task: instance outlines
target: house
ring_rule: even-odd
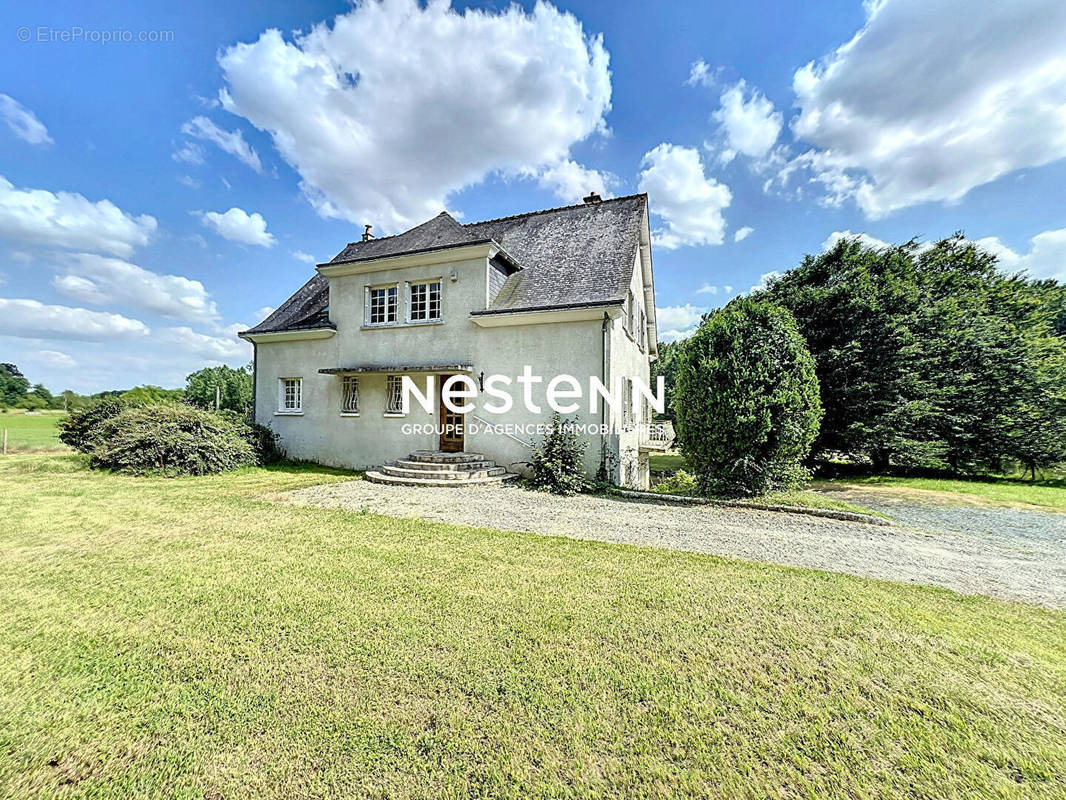
[[[605,464],[614,483],[641,489],[649,484],[648,453],[661,445],[648,436],[649,403],[633,389],[637,379],[649,385],[649,366],[657,352],[654,293],[647,196],[642,194],[603,200],[593,193],[581,204],[462,225],[446,212],[399,235],[375,238],[368,231],[329,262],[317,266],[315,275],[263,322],[239,335],[254,344],[255,419],[276,431],[288,456],[337,467],[372,468],[387,464],[426,468],[407,459],[410,452],[423,451],[417,462],[451,461],[439,453],[476,454],[451,457],[478,467],[492,462],[515,472],[530,458],[531,429],[551,419],[544,395],[551,377],[566,374],[586,385],[594,377],[607,387],[620,386],[624,401],[613,408],[600,401],[594,414],[586,400],[567,418],[589,431],[584,466],[591,477]],[[486,375],[520,376],[526,366],[544,379],[529,390],[538,414],[519,399],[506,413],[491,416],[480,406],[467,414],[455,414],[438,398],[445,378],[461,374],[481,394]],[[401,386],[405,374],[421,388],[432,375],[438,395],[428,410],[417,402],[403,409]],[[398,467],[390,472],[401,479],[406,473]]]

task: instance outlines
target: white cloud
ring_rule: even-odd
[[[218,58],[227,84],[221,95],[224,107],[270,134],[280,154],[301,176],[301,188],[320,215],[371,224],[388,233],[437,215],[449,195],[492,174],[517,175],[539,174],[568,160],[572,145],[604,130],[611,92],[608,56],[600,37],[588,37],[576,17],[538,2],[529,15],[516,3],[498,13],[473,9],[458,13],[444,0],[422,4],[412,0],[360,3],[328,25],[323,23],[288,43],[276,29],[266,30],[255,43],[231,46]]]
[[[235,325],[226,329],[228,335],[216,336],[198,333],[186,326],[165,328],[157,332],[158,341],[169,344],[188,354],[201,358],[224,363],[245,363],[251,358],[252,350],[250,345],[237,337],[235,332],[230,332],[230,328],[244,330],[247,326]]]
[[[0,93],[0,117],[17,137],[33,145],[53,144],[53,139],[49,136],[46,126],[37,118],[35,114],[10,96]]]
[[[821,246],[823,253],[832,249],[842,240],[849,239],[858,239],[864,246],[879,250],[894,247],[891,243],[882,240],[863,232],[855,233],[849,230],[843,231],[834,231],[824,240]]]
[[[1066,228],[1042,232],[1032,238],[1029,253],[1019,254],[1002,243],[998,237],[986,237],[973,242],[997,257],[1000,267],[1006,271],[1025,270],[1029,277],[1042,279],[1050,278],[1066,282]]]
[[[266,231],[267,224],[264,218],[258,213],[249,214],[242,209],[235,207],[223,213],[215,212],[197,212],[204,225],[212,229],[221,236],[226,239],[244,244],[271,247],[277,243],[274,236]]]
[[[297,250],[292,252],[293,257],[300,261],[310,264],[315,264],[316,260],[314,256],[301,250]]]
[[[202,185],[200,181],[188,175],[183,175],[178,178],[179,183],[193,189],[199,189]]]
[[[710,67],[701,57],[691,64],[689,78],[685,81],[686,85],[695,86],[712,87],[716,82],[719,70],[711,70]]]
[[[206,117],[198,116],[183,124],[181,131],[185,135],[212,142],[224,151],[234,156],[258,173],[262,173],[262,165],[258,154],[244,139],[241,130],[227,131],[218,127],[215,123]],[[200,160],[192,163],[202,163],[203,157],[202,148],[198,148]]]
[[[766,273],[761,274],[759,283],[750,287],[749,292],[755,292],[765,290],[768,286],[769,282],[773,279],[781,277],[781,273],[778,271],[771,271]]]
[[[542,187],[551,189],[560,200],[571,203],[579,202],[592,191],[603,197],[610,197],[609,187],[617,183],[617,179],[614,175],[590,169],[569,159],[560,162],[542,171],[539,176],[539,183]]]
[[[124,212],[108,200],[90,201],[80,194],[32,189],[18,189],[0,175],[0,236],[37,245],[49,245],[67,248],[111,253],[121,256],[129,256],[135,247],[146,245],[157,229],[157,221],[149,215],[133,216]]]
[[[673,341],[691,335],[699,325],[703,315],[710,309],[693,306],[689,304],[674,306],[656,307],[656,319],[658,331],[658,338],[662,341]]]
[[[733,238],[735,242],[740,242],[749,237],[753,233],[755,229],[749,226],[744,226],[736,231]]]
[[[700,288],[696,290],[696,294],[704,294],[717,295],[719,290],[719,286],[704,283]]]
[[[171,155],[172,159],[176,161],[199,165],[204,163],[204,149],[200,145],[190,142],[184,142],[182,148]]]
[[[774,110],[773,103],[755,89],[749,92],[745,81],[740,81],[723,92],[720,98],[720,107],[713,114],[728,148],[722,152],[722,160],[728,162],[738,153],[757,159],[765,158],[778,139],[783,123],[782,114]]]
[[[67,268],[67,274],[55,277],[51,283],[62,295],[79,302],[97,305],[121,305],[155,313],[170,318],[214,322],[219,317],[216,305],[201,282],[176,275],[161,275],[119,259],[87,254],[76,254]]]
[[[257,324],[265,319],[276,310],[274,307],[265,306],[256,310],[253,315]],[[239,330],[247,330],[247,327],[243,327]]]
[[[3,335],[27,338],[60,339],[91,341],[132,338],[146,336],[150,331],[142,322],[116,314],[58,305],[46,305],[32,299],[0,299],[0,319],[4,319]]]
[[[972,189],[1015,170],[1042,165],[1066,156],[1066,4],[1055,0],[1016,0],[1010,3],[973,3],[966,0],[883,0],[865,4],[868,17],[864,29],[826,58],[796,71],[793,84],[801,114],[791,123],[794,135],[816,147],[797,162],[827,187],[830,204],[853,198],[868,217],[877,218],[901,208],[929,201],[958,201]]]
[[[655,244],[670,250],[685,245],[715,245],[723,243],[726,224],[722,211],[731,204],[732,195],[728,186],[706,176],[697,150],[664,143],[645,154],[642,162],[643,170],[640,175],[640,190],[649,193],[652,212],[662,220],[663,226],[653,232]]]
[[[62,369],[69,369],[77,366],[77,362],[69,355],[59,351],[46,350],[36,351],[35,355],[38,360],[50,367]]]

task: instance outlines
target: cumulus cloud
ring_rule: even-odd
[[[274,307],[265,306],[256,310],[253,315],[257,324],[265,319],[276,310]],[[247,330],[247,327],[243,327],[239,330]]]
[[[4,335],[27,338],[58,339],[93,341],[136,338],[149,335],[149,328],[138,320],[128,318],[118,314],[92,311],[86,309],[57,305],[46,305],[31,299],[0,299],[0,319],[3,319]]]
[[[59,351],[47,350],[42,350],[35,353],[37,360],[50,367],[61,369],[69,369],[78,365],[74,358],[67,354]]]
[[[720,156],[725,163],[731,160],[739,153],[758,160],[766,157],[776,143],[783,125],[783,115],[774,110],[773,103],[755,89],[749,90],[745,81],[741,80],[721,93],[719,109],[712,114],[727,145]]]
[[[80,194],[33,189],[18,189],[0,175],[0,236],[37,245],[50,245],[66,248],[110,253],[120,256],[129,256],[135,247],[146,245],[157,229],[157,220],[149,215],[133,216],[124,212],[108,200],[90,201]]]
[[[244,140],[243,133],[238,129],[227,131],[219,127],[207,117],[198,116],[185,123],[181,128],[182,134],[211,142],[224,151],[234,156],[258,173],[262,173],[262,165],[257,152]],[[194,161],[190,163],[203,163],[203,149],[192,143],[186,143],[185,147],[173,156],[177,159],[190,148],[198,150],[199,161]],[[181,161],[189,158],[180,158]]]
[[[240,208],[234,207],[223,213],[215,212],[197,212],[203,224],[212,229],[221,236],[226,239],[244,244],[268,247],[272,247],[277,243],[274,236],[266,231],[267,224],[264,218],[258,213],[249,214]]]
[[[1066,282],[1066,228],[1042,232],[1031,239],[1029,253],[1018,253],[1008,247],[997,237],[986,237],[973,242],[997,257],[999,264],[1004,270],[1011,271],[1025,270],[1030,277],[1043,279],[1048,278]]]
[[[421,5],[415,0],[370,0],[288,42],[277,29],[266,30],[255,43],[242,43],[228,49],[218,58],[227,84],[221,94],[223,107],[270,134],[279,153],[301,176],[301,189],[322,216],[372,223],[382,231],[396,231],[436,215],[451,194],[496,172],[505,175],[537,174],[569,160],[572,145],[606,129],[604,117],[610,106],[609,58],[600,38],[587,36],[577,18],[546,3],[537,3],[530,14],[514,3],[499,13],[472,9],[457,13],[446,0]]]
[[[539,175],[539,183],[542,187],[551,189],[560,200],[570,203],[578,203],[592,191],[604,197],[610,196],[609,187],[617,183],[617,179],[614,175],[591,169],[568,159],[546,169]]]
[[[716,83],[718,70],[713,70],[701,57],[691,64],[689,78],[685,81],[686,85],[694,86],[711,87]]]
[[[734,242],[740,242],[749,237],[753,233],[755,229],[749,226],[744,226],[736,231],[733,238]]]
[[[311,264],[315,264],[316,260],[314,256],[301,250],[296,250],[292,252],[292,256],[296,259],[305,263]]]
[[[842,240],[858,239],[864,245],[877,250],[894,247],[891,243],[882,240],[863,232],[855,233],[849,230],[843,231],[834,231],[824,240],[821,246],[823,252],[831,250]]]
[[[202,358],[224,363],[245,363],[251,358],[252,350],[251,345],[238,338],[228,327],[227,334],[219,336],[199,333],[186,325],[161,329],[157,333],[158,340],[178,348],[186,353]],[[234,324],[231,328],[245,330],[247,326]]]
[[[674,306],[656,307],[656,319],[658,331],[658,338],[662,341],[673,341],[691,335],[699,325],[703,316],[709,309],[695,306],[688,304]]]
[[[0,93],[0,117],[17,137],[33,145],[44,145],[53,143],[45,125],[37,118],[35,114],[8,95]]]
[[[95,305],[122,305],[158,314],[164,317],[214,323],[219,317],[216,305],[201,282],[180,276],[159,274],[119,259],[89,254],[77,254],[67,266],[67,274],[55,277],[51,283],[62,295],[79,302]]]
[[[793,82],[800,114],[791,125],[796,138],[815,146],[790,167],[806,169],[827,188],[826,200],[834,205],[852,197],[867,216],[875,219],[901,208],[928,201],[957,201],[974,188],[1018,169],[1042,165],[1066,156],[1066,3],[1056,0],[1016,0],[1010,3],[974,3],[964,0],[883,0],[866,4],[867,20],[861,31],[826,58],[797,70]]]
[[[723,242],[726,225],[723,212],[731,203],[732,195],[728,186],[706,176],[697,150],[664,143],[644,155],[639,183],[640,190],[649,193],[652,212],[662,220],[662,226],[653,231],[654,242],[662,248],[673,249],[687,245],[717,245]]]

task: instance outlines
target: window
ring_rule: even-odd
[[[624,320],[623,325],[625,330],[630,331],[632,330],[631,320],[632,316],[632,311],[634,303],[634,297],[632,291],[630,290],[627,295],[624,307]]]
[[[369,287],[367,291],[367,309],[366,320],[368,325],[379,325],[397,322],[397,286]]]
[[[292,413],[302,411],[302,378],[282,378],[280,382],[279,411]]]
[[[344,376],[342,379],[342,402],[341,413],[346,414],[359,414],[359,388],[358,377],[354,376]]]
[[[623,389],[623,402],[622,419],[623,427],[628,427],[632,424],[633,418],[633,381],[629,378],[624,378]]]
[[[637,333],[637,340],[641,349],[642,350],[646,349],[647,339],[647,326],[645,314],[643,307],[641,307],[639,313],[639,329]]]
[[[441,319],[441,280],[413,283],[409,284],[409,302],[408,319],[413,322],[424,321],[435,321]]]
[[[385,414],[403,414],[402,399],[402,378],[398,375],[388,375],[386,381],[386,403]]]

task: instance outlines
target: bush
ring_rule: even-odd
[[[248,415],[242,414],[232,411],[221,411],[220,415],[227,419],[238,428],[242,437],[251,444],[256,454],[258,464],[263,465],[275,463],[281,459],[282,454],[278,446],[278,434],[266,426],[251,421]]]
[[[801,486],[810,476],[802,464],[816,435],[822,413],[814,362],[789,312],[773,304],[741,297],[708,317],[682,350],[673,400],[678,442],[702,494],[753,495]]]
[[[113,398],[107,398],[87,407],[70,411],[58,424],[58,437],[61,442],[83,453],[91,453],[96,443],[96,434],[99,426],[104,422],[116,416],[128,407],[126,403]]]
[[[583,455],[587,442],[581,439],[574,433],[567,430],[565,421],[557,413],[552,416],[551,427],[541,444],[534,446],[531,458],[532,475],[529,482],[533,488],[562,495],[573,495],[585,488],[587,482],[584,474]]]
[[[90,437],[94,441],[90,463],[94,467],[138,474],[155,473],[167,475],[200,475],[219,472],[259,463],[259,454],[248,437],[249,427],[245,422],[180,404],[158,404],[144,407],[130,407],[100,423]]]
[[[678,495],[695,495],[699,493],[697,482],[694,476],[684,470],[679,470],[661,481],[653,487],[652,491],[660,493]]]

